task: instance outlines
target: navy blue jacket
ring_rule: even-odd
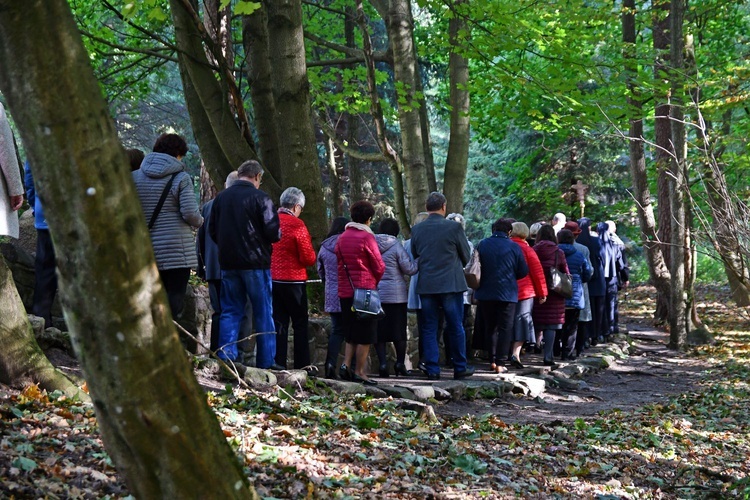
[[[573,285],[573,296],[565,301],[565,308],[584,309],[585,303],[583,292],[583,283],[588,283],[592,275],[592,269],[584,255],[571,244],[558,244],[559,248],[564,252],[572,279]]]
[[[527,264],[519,245],[512,241],[506,233],[496,232],[492,236],[481,241],[478,246],[481,266],[481,274],[480,285],[474,296],[477,300],[489,301],[518,302],[517,280],[523,278],[528,275],[529,271]]]
[[[605,281],[603,263],[601,257],[601,245],[599,239],[590,234],[590,219],[583,218],[578,221],[581,231],[576,240],[579,244],[586,245],[590,252],[590,258],[593,269],[592,279],[588,282],[589,295],[593,297],[602,297],[606,295],[607,287]]]

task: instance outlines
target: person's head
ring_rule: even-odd
[[[425,203],[425,208],[427,212],[434,213],[440,213],[445,214],[446,205],[447,201],[445,197],[442,193],[436,192],[432,192],[428,197]]]
[[[561,226],[565,224],[566,222],[566,218],[565,214],[561,213],[557,213],[553,216],[552,223],[553,225],[557,225]]]
[[[544,224],[539,230],[537,234],[536,241],[537,243],[545,240],[557,243],[557,239],[553,225]]]
[[[608,225],[608,230],[612,233],[616,233],[616,226],[615,222],[611,220],[608,220],[604,222]]]
[[[571,231],[571,232],[575,238],[581,232],[580,228],[577,222],[573,221],[569,221],[565,223],[564,229]]]
[[[446,216],[446,219],[449,220],[454,221],[460,224],[465,231],[466,223],[465,219],[463,215],[458,213],[451,213]]]
[[[238,173],[236,170],[229,173],[225,181],[225,188],[229,188],[230,187],[235,183],[238,178]]]
[[[591,224],[591,219],[587,217],[583,217],[578,220],[578,223],[579,227],[582,231],[590,229]]]
[[[126,153],[128,157],[130,166],[132,172],[139,169],[143,160],[145,156],[144,152],[138,149],[127,149]]]
[[[378,233],[393,236],[398,236],[400,229],[398,222],[392,218],[385,218],[379,223],[378,228]]]
[[[261,180],[264,170],[258,161],[254,160],[248,160],[241,164],[237,170],[238,175],[238,179],[248,181],[250,181],[256,188],[260,186]]]
[[[416,216],[414,220],[413,225],[419,224],[425,220],[429,217],[429,212],[419,212]]]
[[[597,234],[601,237],[608,233],[609,231],[609,227],[606,222],[598,222],[596,226],[596,230]]]
[[[295,187],[289,187],[283,191],[280,197],[280,203],[281,207],[291,210],[298,218],[305,206],[305,197],[303,192],[299,189]]]
[[[546,223],[539,221],[541,222],[536,222],[531,225],[529,229],[529,237],[532,238],[536,238],[539,230],[542,226],[546,225]]]
[[[512,224],[512,230],[510,236],[520,238],[524,240],[528,238],[530,233],[529,228],[524,222],[517,221]]]
[[[326,238],[333,236],[338,235],[344,232],[346,224],[350,221],[348,217],[340,216],[333,219],[331,223],[329,231]]]
[[[558,243],[563,244],[573,244],[575,240],[573,233],[567,229],[561,229],[557,235],[557,239]]]
[[[181,160],[188,151],[187,142],[179,135],[169,133],[171,134],[162,134],[156,141],[153,147],[153,152],[167,154]]]
[[[491,228],[493,233],[499,232],[502,233],[509,234],[513,228],[514,219],[506,218],[500,218],[493,223]]]
[[[365,224],[369,225],[370,222],[375,213],[375,210],[373,206],[370,202],[364,200],[360,200],[351,205],[350,210],[351,220],[356,223]]]

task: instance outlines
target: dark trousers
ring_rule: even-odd
[[[510,351],[511,341],[515,317],[516,302],[494,301],[479,301],[483,304],[481,309],[484,316],[484,321],[486,336],[491,339],[490,363],[503,364]]]
[[[48,230],[37,229],[37,239],[35,263],[35,283],[32,310],[32,314],[40,317],[45,320],[45,328],[52,326],[51,315],[51,311],[57,289],[57,282],[55,253],[50,234]]]
[[[338,359],[341,347],[345,339],[340,311],[330,313],[332,326],[330,335],[329,336],[328,348],[326,360],[326,364],[331,366],[336,367],[338,363]]]
[[[603,336],[605,333],[605,296],[590,296],[590,300],[592,317],[592,321],[588,323],[589,325],[589,329],[588,336],[591,341],[596,341],[599,336]]]
[[[184,305],[184,299],[190,274],[190,268],[173,268],[175,269],[159,270],[160,277],[162,281],[166,291],[173,319],[177,319],[182,312]]]
[[[604,302],[604,322],[603,329],[604,335],[611,335],[616,333],[617,326],[617,314],[618,290],[616,285],[609,285],[606,294]]]
[[[293,343],[294,369],[300,369],[311,364],[308,339],[308,302],[305,283],[287,283],[274,281],[272,290],[273,296],[273,318],[277,333],[275,362],[286,368],[287,364],[288,332],[290,319],[294,333]]]
[[[213,310],[212,317],[211,332],[210,347],[211,351],[216,352],[219,346],[220,316],[221,318],[221,303],[220,299],[221,295],[221,279],[217,280],[208,280],[210,304]]]
[[[561,345],[561,355],[562,359],[568,359],[576,355],[576,348],[578,324],[579,324],[580,310],[571,308],[565,308],[565,321],[561,330],[560,329],[557,333],[558,338]]]

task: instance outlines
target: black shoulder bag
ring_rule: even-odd
[[[550,268],[550,273],[551,279],[548,288],[552,291],[567,299],[572,298],[573,296],[573,292],[572,275],[562,272],[557,269],[559,248],[555,250],[555,262],[554,266]]]
[[[151,217],[148,226],[149,230],[152,229],[159,214],[162,208],[171,187],[175,178],[179,172],[175,172],[177,173],[172,174],[164,189]]]

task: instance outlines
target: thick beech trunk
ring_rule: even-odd
[[[216,74],[210,67],[195,20],[182,0],[169,0],[175,29],[176,44],[182,49],[179,57],[182,80],[186,96],[186,103],[196,139],[199,145],[209,173],[216,186],[222,186],[228,174],[248,159],[257,159],[254,148],[238,125],[227,96]],[[281,193],[281,187],[271,174],[264,177],[264,190],[276,197]]]
[[[650,190],[648,184],[648,176],[644,152],[643,131],[643,103],[640,89],[637,84],[638,78],[636,15],[635,0],[624,0],[623,5],[622,24],[624,45],[623,52],[629,96],[627,102],[630,115],[629,124],[629,150],[631,175],[633,180],[633,192],[640,224],[642,241],[644,246],[650,276],[659,294],[668,297],[670,285],[670,276],[656,232],[656,224]]]
[[[413,220],[417,213],[424,210],[424,203],[428,194],[427,172],[422,127],[419,109],[419,100],[415,95],[419,85],[417,81],[419,77],[413,33],[413,24],[410,0],[373,0],[372,3],[384,19],[393,56],[394,78],[397,92],[398,110],[402,147],[401,155],[406,186],[407,208]]]
[[[40,197],[45,200],[45,211],[58,258],[60,296],[67,324],[93,400],[101,433],[106,449],[137,498],[251,498],[254,494],[183,354],[154,261],[145,220],[136,195],[125,156],[67,2],[60,0],[18,2],[2,0],[0,4],[0,86],[6,97],[28,153]]]
[[[449,76],[450,98],[450,134],[448,150],[445,166],[443,191],[447,199],[448,212],[463,213],[464,198],[464,191],[467,171],[470,137],[470,94],[468,89],[469,73],[468,60],[461,53],[467,27],[466,17],[454,14],[449,21],[449,34],[451,49],[449,57]],[[465,0],[457,0],[452,7],[456,9],[465,4]]]
[[[259,153],[264,167],[270,171],[282,186],[284,182],[282,173],[281,144],[274,97],[271,61],[269,55],[269,45],[267,21],[267,9],[262,5],[249,16],[243,16],[242,23],[243,28],[242,35],[244,48],[247,56],[247,70],[248,80],[255,118],[255,127],[259,140]]]
[[[670,40],[672,103],[670,110],[673,151],[670,182],[669,186],[673,224],[671,230],[671,261],[670,272],[671,278],[670,311],[670,348],[681,350],[686,348],[688,334],[692,327],[692,292],[689,287],[690,264],[689,219],[686,200],[687,194],[686,157],[686,131],[684,123],[684,112],[685,96],[683,23],[684,19],[684,4],[680,1],[672,1],[670,12]]]
[[[661,243],[653,250],[661,253],[667,272],[659,275],[652,273],[651,278],[657,289],[657,300],[654,318],[657,325],[667,324],[669,320],[670,297],[669,286],[662,285],[664,280],[671,279],[668,273],[671,260],[671,252],[670,248],[672,219],[669,185],[672,156],[670,110],[668,95],[670,91],[669,79],[670,43],[669,29],[670,25],[670,0],[656,0],[652,9],[653,17],[653,44],[655,52],[654,71],[654,88],[655,118],[654,129],[656,149],[654,153],[657,181],[657,196],[658,228],[656,240]]]
[[[75,397],[89,401],[89,397],[61,372],[52,365],[40,348],[35,339],[22,301],[17,291],[12,274],[4,258],[0,254],[0,312],[0,344],[4,347],[0,351],[0,383],[15,386],[21,386],[28,382],[38,384],[40,388],[50,391],[59,390],[63,392],[69,397]]]

